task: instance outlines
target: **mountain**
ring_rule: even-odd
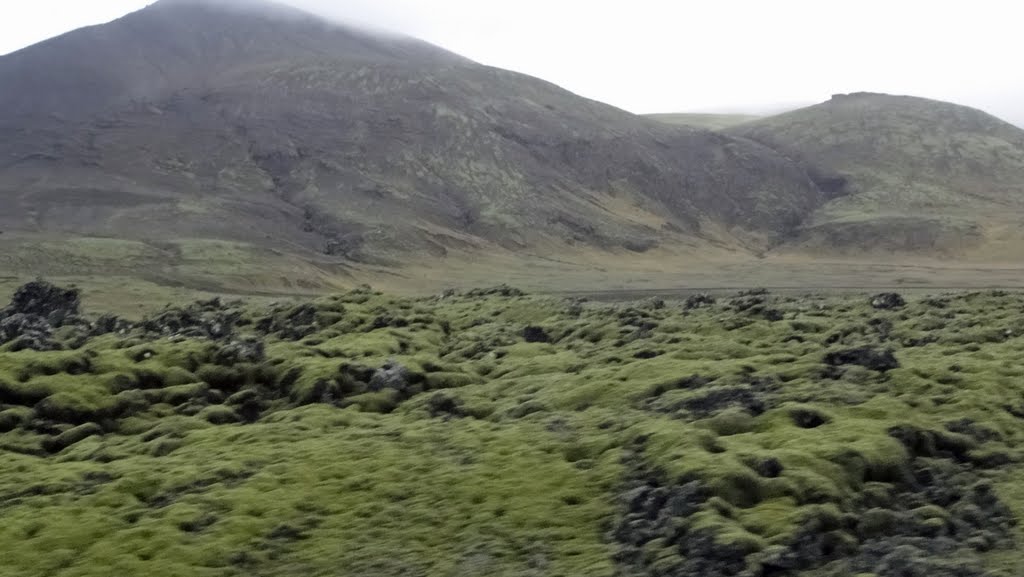
[[[869,93],[837,95],[828,102],[729,128],[724,132],[766,145],[805,165],[830,201],[810,215],[787,245],[805,250],[864,254],[872,252],[906,252],[918,254],[953,254],[978,259],[1016,257],[1024,241],[1019,224],[1024,216],[1024,130],[976,109],[921,98]]]
[[[464,261],[503,253],[558,258],[584,254],[629,260],[630,255],[759,250],[774,243],[825,199],[799,165],[763,145],[721,134],[667,126],[573,94],[535,78],[483,66],[420,41],[365,32],[285,7],[259,2],[212,3],[198,0],[164,0],[110,24],[82,29],[0,58],[0,111],[0,199],[8,208],[0,217],[8,249],[0,268],[61,267],[68,275],[115,270],[169,281],[218,286],[295,285],[296,275],[311,288],[366,267],[400,268],[405,263]],[[40,238],[61,244],[56,253],[23,253],[37,250]]]

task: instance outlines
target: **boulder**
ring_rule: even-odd
[[[33,350],[40,351],[57,350],[61,348],[59,344],[55,343],[52,339],[53,327],[43,316],[33,314],[15,313],[0,320],[0,345],[16,341],[15,348],[19,350]]]
[[[531,325],[524,328],[522,332],[524,340],[528,343],[551,343],[551,338],[543,327],[535,326]]]
[[[693,294],[685,300],[684,307],[685,309],[690,310],[712,306],[716,303],[716,299],[712,296],[706,293]]]
[[[832,366],[851,365],[857,365],[880,372],[884,372],[900,367],[899,363],[891,350],[877,350],[870,347],[857,347],[828,353],[824,359],[825,363]]]
[[[266,359],[265,348],[263,341],[252,339],[243,339],[241,340],[234,340],[220,348],[216,354],[216,363],[221,365],[230,366],[239,363],[258,363]]]
[[[394,361],[389,361],[374,372],[368,383],[370,391],[392,390],[402,393],[406,393],[414,383],[413,372],[402,365]]]
[[[92,336],[96,336],[114,333],[122,333],[131,329],[131,323],[111,314],[104,314],[94,321],[90,326],[89,331]]]
[[[887,292],[873,296],[870,303],[873,308],[881,310],[888,310],[902,308],[906,303],[902,296],[897,293]]]
[[[17,289],[10,304],[4,311],[7,316],[17,314],[34,315],[46,319],[51,325],[60,326],[69,318],[78,314],[80,306],[80,291],[76,288],[63,289],[45,281],[35,281],[25,284]]]

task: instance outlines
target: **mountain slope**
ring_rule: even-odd
[[[727,129],[729,134],[745,137],[771,147],[808,166],[820,187],[834,198],[806,221],[795,243],[806,247],[856,253],[870,250],[1008,256],[1018,253],[1021,239],[1016,225],[1024,214],[1024,131],[976,109],[919,98],[867,93],[840,95],[825,103]]]
[[[0,216],[3,230],[27,234],[115,237],[157,246],[169,260],[157,264],[181,277],[182,241],[241,242],[241,251],[284,251],[331,273],[340,267],[382,265],[502,251],[526,252],[551,257],[596,251],[613,256],[656,250],[691,253],[711,247],[759,249],[775,241],[824,199],[800,166],[764,146],[718,134],[665,126],[580,97],[537,79],[483,66],[414,40],[368,34],[287,9],[253,3],[227,7],[190,0],[166,0],[107,25],[81,30],[0,59],[0,85],[17,87],[0,97],[0,199],[12,208]]]

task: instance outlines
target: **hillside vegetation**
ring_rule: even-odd
[[[35,282],[19,290],[0,320],[0,444],[6,457],[0,480],[0,574],[13,576],[162,575],[602,575],[1011,576],[1024,571],[1019,520],[1024,511],[1020,446],[1024,436],[1022,295],[991,292],[937,295],[905,302],[899,295],[781,297],[756,290],[717,299],[703,294],[673,303],[654,299],[612,305],[525,295],[509,286],[417,299],[394,298],[365,288],[303,303],[254,306],[212,300],[167,309],[140,322],[81,316],[77,292]]]
[[[1017,225],[1024,214],[1024,130],[975,109],[921,98],[867,93],[840,95],[825,103],[734,127],[726,132],[755,140],[804,163],[824,193],[834,199],[808,217],[789,246],[863,255],[877,252],[956,255],[968,259],[1015,259],[1023,239]]]
[[[134,250],[143,269],[168,270],[169,280],[202,287],[209,281],[182,266],[201,244],[214,261],[234,258],[243,284],[276,291],[280,276],[324,290],[346,280],[346,272],[429,261],[462,260],[498,253],[574,258],[596,250],[618,260],[659,249],[692,255],[708,249],[759,247],[783,234],[823,200],[800,166],[771,150],[743,139],[656,123],[573,94],[536,78],[487,67],[413,39],[370,34],[293,10],[250,2],[235,6],[203,1],[163,0],[109,24],[79,30],[0,58],[0,115],[0,230],[32,239],[10,250],[21,256],[41,237],[65,252],[102,238],[125,242],[118,250]],[[105,264],[81,258],[82,267],[105,272]],[[308,263],[284,271],[281,259]]]
[[[841,95],[823,104],[772,117],[748,119],[721,115],[663,115],[648,119],[571,93],[543,80],[482,65],[415,39],[371,33],[263,1],[162,0],[112,23],[81,29],[0,58],[0,134],[0,275],[18,283],[38,275],[107,284],[122,278],[162,294],[179,291],[314,295],[370,281],[409,292],[434,290],[452,278],[497,283],[532,277],[555,262],[588,278],[563,282],[570,288],[633,283],[637,262],[671,288],[675,272],[773,257],[821,259],[840,257],[887,264],[956,257],[963,268],[1021,263],[1024,131],[973,109],[923,99],[873,94]],[[731,277],[724,275],[703,286],[722,286]],[[811,285],[834,284],[823,273]]]

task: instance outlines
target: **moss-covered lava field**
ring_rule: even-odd
[[[558,576],[790,576],[968,577],[1024,575],[1024,469],[1019,444],[1024,438],[1024,294],[991,292],[913,296],[779,296],[756,290],[729,296],[607,304],[531,295],[506,287],[416,299],[391,297],[365,288],[300,304],[259,306],[213,300],[167,309],[138,323],[81,312],[77,292],[36,282],[21,289],[0,316],[0,570],[3,576]]]

